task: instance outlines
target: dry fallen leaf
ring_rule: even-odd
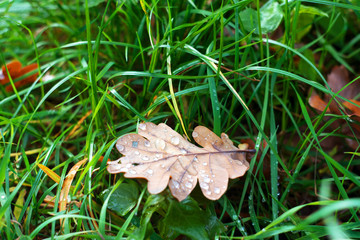
[[[326,108],[326,112],[338,115],[342,114],[340,110],[341,108],[352,120],[349,125],[343,123],[346,121],[342,120],[336,121],[332,123],[330,129],[334,129],[341,128],[341,133],[348,136],[358,138],[360,137],[360,128],[358,123],[360,118],[360,101],[356,100],[358,93],[360,90],[360,80],[352,81],[350,83],[348,70],[343,66],[334,66],[327,77],[327,81],[331,90],[344,98],[348,99],[350,101],[346,101],[336,96],[337,102],[335,102],[332,96],[325,94],[322,99],[314,90],[309,100],[309,105],[322,113]],[[323,147],[333,148],[336,141],[336,137],[328,137],[321,143]],[[352,149],[357,149],[359,143],[353,139],[346,138],[346,141]],[[325,121],[330,118],[329,117],[325,117]],[[343,144],[342,140],[339,144]],[[329,104],[328,108],[325,107]]]
[[[11,77],[11,78],[14,82],[15,87],[18,88],[22,86],[27,85],[34,82],[36,80],[38,76],[38,72],[36,72],[28,76],[27,76],[20,80],[15,80],[19,78],[20,78],[29,73],[32,72],[38,68],[38,64],[34,63],[24,67],[22,67],[22,65],[19,61],[15,60],[7,64],[6,66]],[[6,91],[9,92],[13,91],[13,87],[9,84],[10,80],[5,67],[4,65],[0,70],[0,84],[3,85],[7,85],[5,88]]]
[[[326,112],[328,113],[328,112],[330,112],[329,108],[326,109],[327,103],[321,99],[319,95],[317,95],[315,92],[313,92],[308,101],[309,102],[309,105],[315,109],[319,110],[319,111],[323,112],[326,109]]]
[[[71,168],[66,177],[63,183],[62,189],[60,193],[59,210],[59,212],[66,210],[66,208],[68,201],[68,196],[71,186],[71,184],[78,170],[88,159],[86,158],[78,162]],[[63,227],[62,220],[63,220],[61,217],[60,222],[60,226]]]
[[[360,116],[360,108],[353,104],[354,103],[359,105],[359,101],[354,99],[357,95],[360,89],[360,82],[356,81],[345,87],[349,82],[349,74],[346,68],[343,65],[339,66],[335,66],[327,77],[327,81],[331,90],[341,96],[350,100],[352,102],[346,102],[339,98],[336,99],[352,112],[347,115],[352,116],[350,115]],[[331,96],[325,95],[324,100],[320,98],[320,96],[314,91],[309,99],[309,105],[315,109],[320,111],[324,111],[326,106],[331,99]],[[330,112],[336,114],[341,114],[339,107],[334,101],[331,101],[330,107],[326,109],[326,112]]]
[[[148,122],[139,124],[138,134],[128,134],[120,138],[117,142],[116,147],[124,156],[116,161],[109,162],[107,168],[110,173],[114,174],[123,172],[127,178],[144,178],[148,180],[148,191],[152,194],[157,194],[163,191],[168,184],[173,196],[181,201],[187,197],[195,187],[198,180],[201,189],[205,197],[212,200],[217,200],[223,195],[227,188],[229,178],[233,179],[244,175],[249,168],[249,164],[245,158],[245,152],[254,152],[254,150],[249,150],[236,148],[226,134],[222,133],[221,138],[205,127],[201,126],[196,127],[192,135],[195,140],[202,148],[196,146],[186,140],[178,133],[164,123],[158,125]]]

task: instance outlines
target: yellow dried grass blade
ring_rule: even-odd
[[[46,146],[45,148],[32,149],[32,150],[25,151],[26,156],[27,155],[31,155],[43,152],[43,151],[47,150]],[[22,155],[22,152],[18,152],[16,153],[12,153],[11,152],[10,157],[16,157],[16,158]],[[0,157],[3,157],[3,154],[1,154]],[[0,139],[1,141],[1,137]]]
[[[170,93],[171,96],[174,109],[180,122],[184,132],[186,135],[187,139],[190,139],[185,128],[184,123],[182,119],[182,117],[177,104],[175,96],[172,82],[172,78],[168,78],[168,81]],[[167,71],[168,75],[172,75],[171,68],[171,58],[169,52],[170,54],[169,47],[167,53],[168,54],[167,61]]]
[[[75,126],[68,135],[65,139],[65,141],[72,137],[76,136],[79,132],[77,131],[80,127],[84,121],[92,112],[92,110],[89,111],[79,120]]]
[[[27,189],[22,189],[20,192],[15,204],[14,211],[14,215],[17,220],[19,219],[20,214],[22,210],[21,206],[25,205],[24,204],[25,198],[24,198],[27,191],[25,190]]]
[[[60,180],[60,176],[58,175],[53,171],[47,167],[41,164],[38,164],[38,167],[42,170],[53,180],[57,183],[59,184]]]
[[[87,158],[80,161],[73,166],[68,173],[63,183],[63,186],[60,194],[59,209],[60,212],[66,210],[67,200],[68,195],[71,185],[72,182],[76,174],[76,173],[83,163],[84,164],[87,160]],[[62,226],[62,219],[60,219],[60,226]]]

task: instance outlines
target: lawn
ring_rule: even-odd
[[[44,1],[6,0],[0,2],[0,161],[0,239],[309,239],[360,239],[360,124],[360,0],[268,1],[237,1],[110,0]],[[202,176],[200,169],[208,169],[213,179]],[[166,172],[161,170],[158,158],[168,166]],[[183,182],[184,177],[191,178],[193,184]],[[144,146],[155,149],[156,153],[144,150]],[[178,184],[186,193],[177,193]]]

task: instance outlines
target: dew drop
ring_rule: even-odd
[[[188,152],[183,148],[180,150],[182,154],[186,154]]]
[[[132,165],[130,163],[126,165],[126,168],[131,168]]]
[[[152,169],[148,169],[147,172],[148,174],[152,175],[153,174],[153,170]]]
[[[160,139],[156,139],[155,145],[157,149],[164,150],[166,146],[166,144],[164,140]]]
[[[128,170],[128,168],[121,168],[120,171],[125,172],[129,171]]]
[[[195,138],[199,136],[198,132],[194,131],[192,134],[193,137]]]
[[[130,170],[129,173],[132,174],[136,174],[136,171],[134,170]]]
[[[108,167],[110,167],[112,171],[116,171],[120,170],[121,172],[121,165],[117,164],[112,164]]]
[[[202,182],[201,184],[200,182],[200,186],[201,188],[206,190],[209,189],[209,185],[206,183]]]
[[[188,182],[184,185],[188,188],[192,188],[192,183]]]
[[[150,147],[150,142],[149,141],[145,141],[144,145],[146,146],[144,147]]]
[[[239,166],[240,165],[243,165],[243,162],[242,161],[238,161]]]
[[[161,167],[164,168],[165,168],[165,164],[162,164]]]
[[[146,124],[142,123],[140,124],[139,124],[138,128],[144,131],[146,130]]]
[[[175,145],[178,145],[180,143],[180,139],[179,138],[175,136],[176,137],[172,137],[171,139],[171,143]]]
[[[162,154],[157,153],[155,156],[158,158],[162,158]]]
[[[132,141],[132,147],[137,148],[138,146],[138,141]]]
[[[175,188],[178,189],[179,189],[179,183],[175,181],[172,181]]]
[[[198,158],[195,156],[193,159],[194,162],[198,162]]]
[[[206,193],[207,195],[211,195],[211,191],[207,191]]]
[[[204,180],[205,183],[210,183],[211,179],[207,177],[205,177]]]
[[[149,160],[149,157],[148,156],[144,156],[143,155],[142,160],[147,161]]]
[[[220,192],[220,188],[215,187],[214,189],[214,193],[217,194],[221,193]]]
[[[139,155],[140,154],[139,151],[135,151],[134,153],[135,155]]]
[[[120,152],[125,150],[125,147],[123,145],[119,144],[118,143],[117,148]]]
[[[207,164],[207,162],[203,162],[203,165],[206,166]]]

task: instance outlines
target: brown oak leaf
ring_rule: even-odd
[[[204,148],[198,147],[184,139],[182,136],[164,123],[158,125],[148,122],[139,124],[138,130],[138,134],[126,134],[117,141],[116,146],[120,153],[125,155],[116,161],[109,162],[107,169],[109,173],[125,173],[124,177],[131,178],[144,178],[148,180],[148,191],[152,194],[157,194],[163,191],[168,184],[173,196],[181,201],[187,197],[195,187],[198,181],[204,196],[211,200],[217,200],[227,191],[228,179],[233,179],[244,175],[249,168],[249,164],[245,158],[245,153],[256,151],[244,149],[244,145],[240,145],[241,149],[235,147],[232,142],[225,133],[222,133],[220,138],[206,127],[200,126],[195,128],[192,135],[194,140]]]
[[[359,91],[360,87],[360,82],[358,81],[353,82],[349,85],[349,74],[346,68],[342,65],[340,66],[335,66],[327,77],[327,81],[331,90],[341,96],[350,100],[351,102],[345,101],[337,97],[337,100],[341,103],[348,109],[350,110],[349,116],[353,116],[352,115],[360,117],[360,108],[353,104],[354,103],[359,105],[359,101],[354,99],[357,95]],[[324,99],[321,99],[319,95],[315,92],[311,92],[313,93],[309,99],[309,105],[315,109],[320,111],[324,111],[329,101],[331,101],[329,108],[326,109],[326,112],[337,114],[341,114],[338,106],[335,101],[331,100],[331,96],[327,95],[324,96]],[[344,86],[348,85],[347,87]]]
[[[330,129],[334,130],[335,129],[341,128],[341,133],[350,137],[345,139],[350,147],[354,150],[358,148],[358,142],[350,138],[360,138],[360,128],[358,123],[360,120],[360,109],[358,105],[360,106],[360,101],[355,99],[360,91],[360,80],[353,81],[350,83],[348,70],[342,65],[333,67],[330,73],[327,77],[327,81],[330,88],[333,92],[349,100],[348,102],[336,96],[337,102],[332,99],[332,96],[325,94],[322,99],[314,90],[309,99],[309,105],[313,108],[321,112],[326,111],[326,113],[341,115],[340,108],[345,107],[343,109],[348,116],[353,120],[349,125],[343,120],[336,121],[331,124]],[[333,148],[333,147],[339,138],[334,136],[335,137],[326,137],[321,144],[324,147]],[[337,143],[343,145],[343,138]],[[330,118],[325,116],[325,122]],[[330,107],[326,108],[327,104]]]

